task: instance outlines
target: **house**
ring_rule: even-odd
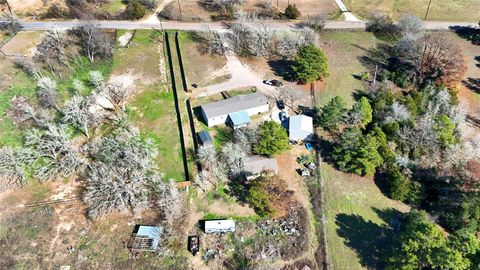
[[[204,221],[204,232],[207,233],[219,233],[234,232],[236,228],[234,220],[208,220]]]
[[[244,111],[249,117],[260,113],[269,111],[268,99],[263,93],[253,93],[251,94],[235,96],[227,99],[202,105],[201,108],[201,112],[203,117],[207,123],[208,127],[224,124],[228,121],[236,121],[237,117],[241,117],[237,120],[241,120],[240,125],[244,124],[246,123],[242,123],[245,119],[243,114],[239,115],[234,114]]]
[[[209,131],[202,131],[198,133],[197,134],[198,142],[200,146],[205,147],[211,147],[213,146],[213,142],[212,138],[208,132]]]
[[[273,172],[273,173],[277,174],[278,172],[278,165],[276,159],[271,159],[264,157],[256,155],[254,156],[249,156],[244,159],[244,171],[245,177],[247,180],[251,180],[256,178],[260,176],[262,172],[267,171]]]
[[[289,118],[289,140],[297,142],[307,140],[311,138],[313,134],[313,118],[305,115],[294,115]]]
[[[127,246],[132,252],[147,251],[156,251],[158,247],[161,237],[163,233],[163,228],[159,226],[151,226],[137,225],[134,230],[131,238]]]
[[[235,129],[247,126],[251,121],[251,120],[247,112],[245,111],[239,111],[241,112],[237,112],[228,114],[228,119],[227,121],[230,126],[234,129]]]

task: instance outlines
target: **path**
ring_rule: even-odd
[[[196,96],[200,97],[212,95],[224,91],[246,87],[255,87],[266,94],[271,96],[276,94],[276,88],[272,86],[263,83],[263,78],[256,73],[251,70],[248,66],[243,65],[233,52],[230,51],[225,54],[227,62],[226,66],[231,76],[229,80],[225,82],[208,86],[196,92]]]
[[[222,30],[230,28],[226,23],[222,22],[189,22],[191,23],[174,21],[159,22],[129,21],[91,21],[99,26],[98,27],[106,29],[162,29],[160,28],[167,29],[186,30],[205,31],[207,25],[210,30]],[[75,20],[71,20],[67,21],[19,21],[25,30],[52,30],[55,26],[62,29],[74,27],[81,23],[85,23],[87,21]],[[461,22],[431,21],[426,21],[425,24],[426,29],[431,30],[449,30],[451,26],[478,27],[477,21],[469,23]],[[327,21],[324,29],[365,29],[366,21]],[[302,29],[294,22],[267,21],[268,26],[275,30],[297,30]],[[4,21],[0,21],[1,25]],[[255,25],[255,23],[250,24]]]
[[[142,20],[142,22],[149,23],[159,23],[159,21],[158,14],[169,4],[175,0],[165,0],[161,3],[159,4],[153,14],[147,17],[146,19]]]
[[[343,2],[342,0],[335,0],[335,1],[341,12],[345,17],[345,21],[351,21],[355,22],[362,21],[356,17],[356,16],[352,14]]]

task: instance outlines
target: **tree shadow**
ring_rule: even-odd
[[[476,45],[480,45],[480,29],[464,26],[450,26],[449,28],[453,31],[460,37],[465,39],[471,42]]]
[[[357,254],[360,260],[361,265],[369,269],[383,269],[385,265],[385,260],[388,255],[390,247],[392,243],[395,232],[399,227],[400,221],[403,215],[398,211],[392,208],[386,209],[381,209],[373,208],[374,212],[387,224],[383,225],[379,225],[369,220],[365,220],[362,216],[354,214],[337,214],[335,223],[338,227],[337,232],[340,237],[344,238],[345,244],[354,250]]]
[[[294,81],[294,77],[293,72],[291,67],[294,62],[295,61],[282,59],[283,60],[270,60],[267,62],[270,67],[274,72],[275,75],[278,76],[282,77],[284,80],[289,81]]]
[[[392,54],[393,46],[386,43],[379,43],[376,47],[366,51],[368,52],[366,54],[359,57],[358,58],[361,64],[371,71],[374,71],[376,67],[380,70],[383,69],[387,69],[389,66],[390,58]],[[352,46],[365,50],[363,47],[352,44]]]

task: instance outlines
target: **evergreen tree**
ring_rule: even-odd
[[[284,151],[290,149],[289,140],[288,135],[285,129],[279,124],[273,121],[266,121],[260,125],[260,138],[258,142],[254,147],[254,152],[257,154],[266,155],[271,157]]]
[[[359,128],[355,127],[345,129],[341,135],[338,144],[334,147],[333,154],[333,158],[339,168],[344,171],[366,176],[371,177],[375,174],[376,168],[383,163],[383,159],[379,152],[380,143],[374,135],[375,134],[369,134],[363,135]]]
[[[349,113],[349,120],[353,125],[357,125],[361,128],[363,129],[372,121],[372,117],[373,111],[371,106],[367,98],[363,96],[360,100],[353,105],[352,109]]]
[[[331,132],[338,131],[339,124],[343,122],[347,112],[346,105],[345,101],[341,97],[337,96],[329,101],[324,107],[320,108],[321,113],[318,119],[319,121],[319,125],[323,128]]]
[[[426,212],[414,210],[407,215],[407,216],[399,234],[395,241],[392,252],[387,260],[387,269],[403,269],[407,270],[424,269],[469,269],[470,265],[470,261],[462,256],[462,252],[450,246],[447,241],[443,233],[438,226],[429,220]]]
[[[327,59],[325,55],[321,49],[314,46],[315,45],[310,44],[302,47],[299,49],[295,58],[295,61],[292,67],[293,72],[295,79],[302,83],[308,83],[312,82],[316,80],[322,79],[329,75],[328,70],[328,64]]]
[[[286,9],[285,10],[285,16],[289,19],[296,19],[300,17],[301,15],[300,11],[298,9],[295,4],[291,5],[288,5]]]
[[[442,146],[446,147],[450,145],[455,144],[457,140],[455,134],[455,123],[446,115],[443,114],[438,117],[437,118],[433,127],[438,139],[442,145]]]

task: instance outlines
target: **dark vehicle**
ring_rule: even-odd
[[[189,236],[188,239],[188,250],[195,256],[199,250],[199,237],[195,235],[193,236]]]
[[[265,83],[265,84],[277,87],[279,87],[283,86],[283,83],[281,81],[277,80],[273,79],[275,80],[264,80],[263,83]]]
[[[285,104],[283,100],[278,100],[277,102],[277,106],[280,110],[284,110],[285,108]]]

